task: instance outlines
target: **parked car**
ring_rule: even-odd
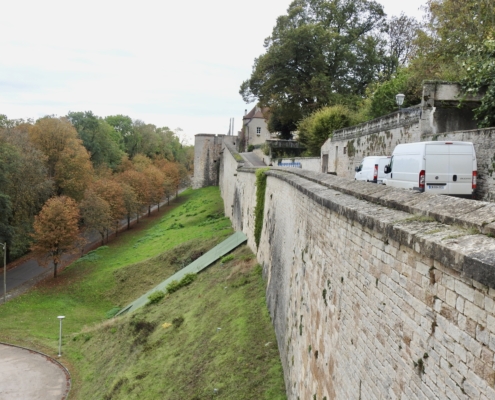
[[[471,142],[451,141],[434,141],[403,144],[399,144],[395,148],[389,165],[385,167],[385,172],[390,174],[384,181],[385,185],[396,187],[438,194],[471,196],[476,187],[477,171],[477,164],[474,146]]]
[[[381,184],[382,182],[387,176],[384,171],[385,166],[389,164],[391,157],[383,156],[370,156],[364,158],[361,162],[359,166],[355,168],[355,180],[359,180]]]

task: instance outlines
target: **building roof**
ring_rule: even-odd
[[[263,114],[268,112],[268,108],[266,107],[262,109],[260,107],[256,106],[250,111],[250,112],[245,115],[244,114],[243,120],[249,119],[258,118],[266,119],[264,115]]]

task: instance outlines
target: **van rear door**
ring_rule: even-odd
[[[452,142],[439,142],[434,144],[428,143],[425,150],[425,191],[437,194],[464,194],[468,195],[472,193],[473,152],[472,144],[468,143],[464,144]]]

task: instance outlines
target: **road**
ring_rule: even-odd
[[[53,264],[51,263],[46,267],[41,266],[36,258],[31,258],[27,257],[26,261],[21,262],[13,268],[7,267],[7,295],[6,297],[7,301],[26,291],[35,284],[44,279],[53,275]],[[83,254],[99,246],[101,242],[101,236],[97,233],[93,233],[87,238],[88,242],[84,247]],[[4,294],[4,280],[3,267],[0,270],[0,303],[3,302]],[[62,265],[66,265],[80,257],[78,255],[64,256]],[[127,219],[122,219],[119,224],[119,231],[126,229],[127,225]],[[151,208],[152,213],[158,209],[156,205]],[[147,217],[147,211],[142,214],[140,218]],[[137,222],[135,217],[131,221],[131,225]],[[159,204],[162,206],[168,203],[166,200]],[[183,188],[179,193],[185,190]],[[170,201],[176,197],[174,196]]]
[[[247,152],[243,153],[240,153],[240,154],[247,162],[251,164],[251,166],[258,167],[262,167],[266,166],[264,162],[255,154],[252,152]]]

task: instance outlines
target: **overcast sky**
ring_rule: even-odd
[[[242,2],[227,0],[154,1],[150,0],[132,1],[87,0],[83,2],[48,0],[17,0],[3,2],[0,26],[0,114],[5,114],[10,118],[36,118],[46,115],[64,116],[70,111],[91,111],[99,116],[122,114],[160,126],[167,126],[172,129],[180,127],[191,142],[195,133],[227,133],[231,116],[235,119],[235,129],[239,131],[244,110],[252,108],[254,104],[245,104],[238,93],[240,84],[250,76],[254,58],[263,53],[263,39],[270,35],[278,15],[284,15],[291,0],[253,0]],[[377,0],[383,4],[388,16],[399,15],[401,11],[420,19],[423,13],[419,9],[426,0]]]

